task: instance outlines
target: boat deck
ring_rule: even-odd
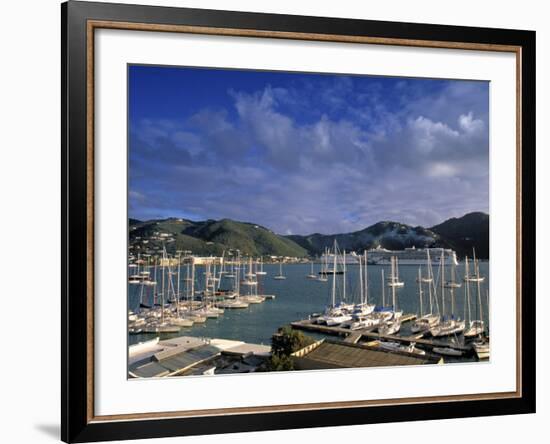
[[[447,347],[467,353],[472,351],[470,345],[451,344],[451,343],[435,339],[429,339],[423,338],[424,334],[406,336],[392,335],[381,335],[374,331],[374,328],[369,328],[358,330],[351,330],[346,328],[336,327],[331,327],[324,325],[315,324],[311,320],[307,319],[294,322],[290,324],[292,328],[300,330],[308,331],[325,334],[341,336],[345,337],[344,342],[351,344],[356,344],[362,340],[377,339],[400,342],[407,344],[413,342],[426,348],[431,349],[435,347]],[[404,314],[401,318],[401,322],[408,322],[416,319],[416,315],[412,314]]]

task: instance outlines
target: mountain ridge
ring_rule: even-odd
[[[130,230],[130,243],[134,244],[145,238],[150,239],[152,247],[164,244],[169,252],[177,250],[191,250],[195,254],[221,254],[224,250],[239,249],[243,255],[253,255],[294,256],[298,257],[317,256],[323,253],[326,248],[330,248],[336,240],[341,248],[351,252],[378,247],[396,250],[412,247],[438,247],[453,248],[460,257],[471,254],[473,247],[480,259],[487,259],[489,252],[489,215],[481,212],[471,212],[458,218],[454,217],[429,228],[415,226],[393,221],[381,221],[355,232],[324,235],[319,233],[304,235],[280,235],[267,228],[257,224],[228,219],[197,221],[180,218],[155,219],[149,221],[129,220]]]

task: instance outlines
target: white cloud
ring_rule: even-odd
[[[442,162],[432,162],[427,166],[426,170],[426,174],[432,177],[451,177],[456,175],[459,171],[457,167],[451,164]]]
[[[470,133],[483,131],[484,127],[484,123],[482,120],[473,118],[473,114],[471,111],[466,115],[460,115],[458,120],[460,128],[464,131]]]
[[[483,102],[485,98],[476,87],[449,87],[436,95],[424,94],[393,111],[385,103],[379,87],[373,87],[359,98],[354,98],[354,81],[341,81],[327,87],[319,97],[311,89],[264,88],[252,93],[230,91],[236,114],[230,118],[228,110],[199,110],[186,122],[144,120],[134,131],[131,162],[139,166],[131,176],[131,201],[152,203],[147,214],[156,211],[165,216],[181,211],[199,218],[230,218],[258,223],[281,233],[343,232],[361,229],[380,220],[395,219],[401,222],[429,226],[469,211],[488,209],[488,133],[483,106],[469,96],[475,94]],[[395,94],[410,94],[411,80],[393,89]],[[309,110],[306,119],[301,115]]]

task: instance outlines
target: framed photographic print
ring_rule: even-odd
[[[535,412],[535,32],[524,31],[69,1],[62,5],[62,191],[63,195],[62,334],[62,440],[77,442],[525,413]]]

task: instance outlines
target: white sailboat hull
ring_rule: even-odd
[[[462,351],[447,347],[435,347],[434,349],[433,347],[433,352],[442,355],[451,356],[455,357],[462,356]]]

